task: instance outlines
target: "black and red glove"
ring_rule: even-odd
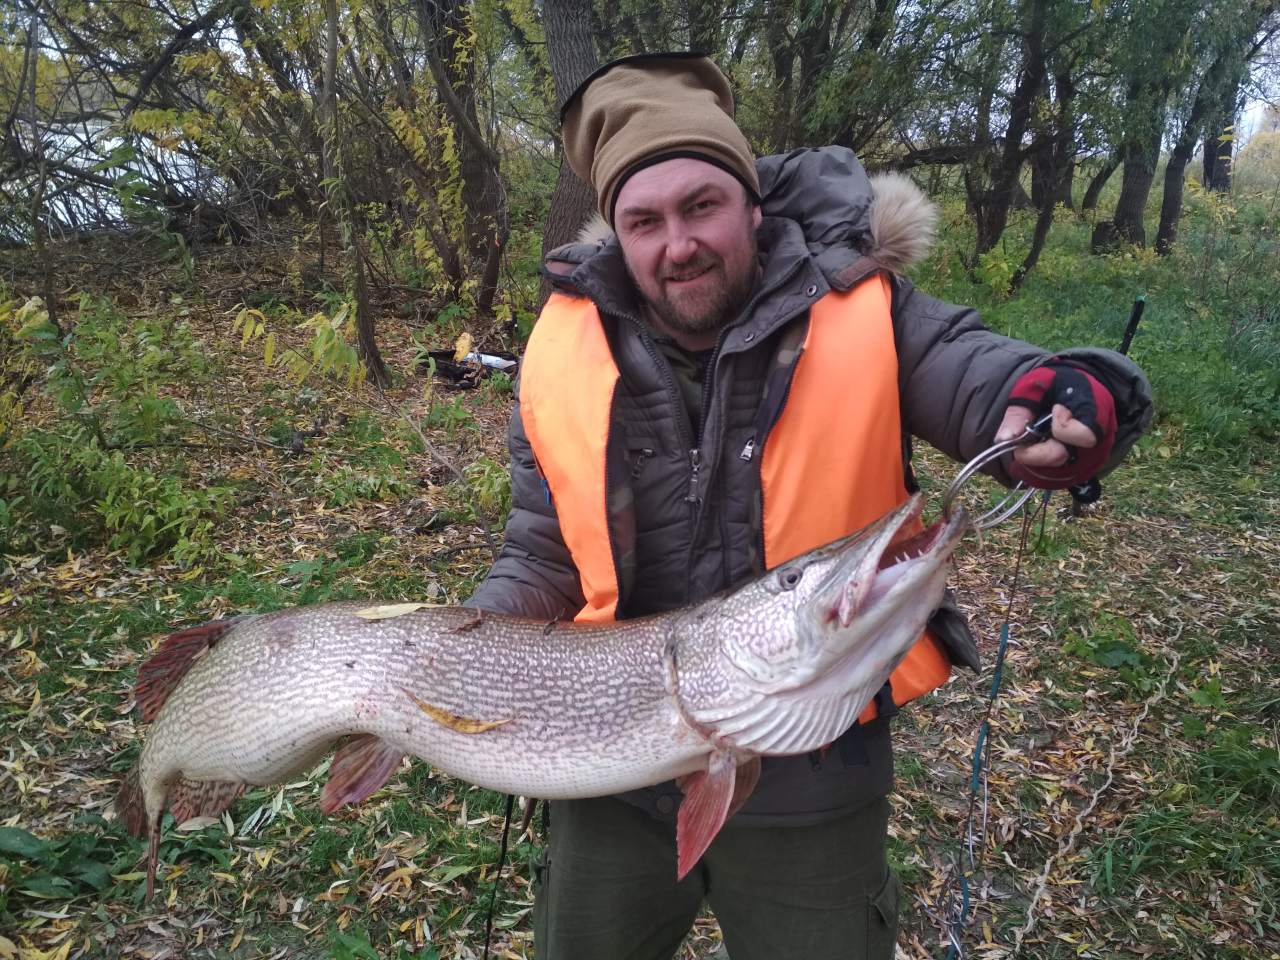
[[[1009,406],[1027,408],[1032,422],[1052,413],[1053,438],[1066,450],[1065,463],[1060,453],[1054,458],[1047,449],[1043,454],[1037,445],[1019,448],[1009,469],[1010,476],[1031,486],[1043,489],[1061,489],[1081,485],[1093,479],[1110,457],[1115,442],[1117,422],[1114,400],[1109,390],[1089,373],[1064,361],[1052,359],[1043,365],[1026,373],[1017,380],[1008,399]],[[1088,429],[1095,442],[1089,446],[1080,425]],[[1060,461],[1051,465],[1045,462],[1046,457]]]

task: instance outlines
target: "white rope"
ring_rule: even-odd
[[[1175,676],[1180,664],[1180,655],[1173,649],[1171,663],[1155,692],[1145,701],[1122,739],[1113,743],[1109,753],[1104,780],[1093,793],[1089,801],[1077,814],[1073,828],[1060,842],[1057,850],[1048,857],[1039,875],[1023,926],[1015,932],[1013,945],[1009,957],[1015,957],[1021,949],[1025,938],[1037,923],[1037,908],[1047,886],[1048,878],[1056,862],[1072,850],[1084,826],[1085,819],[1095,810],[1101,797],[1110,787],[1113,781],[1116,761],[1128,755],[1136,741],[1141,726],[1153,705],[1163,698],[1171,679]],[[1178,640],[1183,630],[1183,623],[1178,619],[1176,633],[1167,641],[1171,644]]]

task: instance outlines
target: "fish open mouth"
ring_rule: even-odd
[[[945,521],[939,520],[927,528],[914,533],[908,533],[901,527],[879,559],[878,568],[883,570],[903,562],[922,557],[927,554],[938,541],[947,527]],[[911,519],[918,519],[919,514],[917,511]]]
[[[922,530],[920,523],[923,501],[918,495],[903,506],[892,522],[878,537],[883,545],[863,557],[854,568],[838,566],[828,574],[834,601],[827,607],[826,620],[846,627],[889,594],[901,581],[917,579],[912,573],[925,566],[936,568],[946,562],[968,525],[968,518],[960,510],[948,520],[940,520]]]

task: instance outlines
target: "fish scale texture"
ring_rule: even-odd
[[[610,794],[701,769],[712,747],[682,722],[664,685],[664,631],[655,621],[608,628],[542,624],[485,615],[477,623],[475,610],[441,607],[424,609],[390,619],[369,621],[355,615],[368,604],[336,603],[247,618],[197,661],[157,716],[140,761],[150,808],[157,810],[170,783],[177,778],[270,784],[288,780],[315,765],[343,735],[370,733],[451,775],[493,789],[553,799]],[[448,714],[497,727],[480,732],[462,732],[438,717]]]

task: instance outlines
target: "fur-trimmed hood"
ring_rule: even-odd
[[[759,158],[756,165],[761,179],[763,216],[790,219],[799,224],[811,253],[828,276],[833,276],[852,259],[865,256],[897,274],[926,257],[936,234],[937,209],[906,175],[889,173],[868,177],[851,150],[839,147],[824,147]],[[579,260],[583,254],[570,255],[570,248],[583,244],[602,245],[615,236],[605,220],[596,213],[579,231],[577,242],[552,252],[550,259]]]

